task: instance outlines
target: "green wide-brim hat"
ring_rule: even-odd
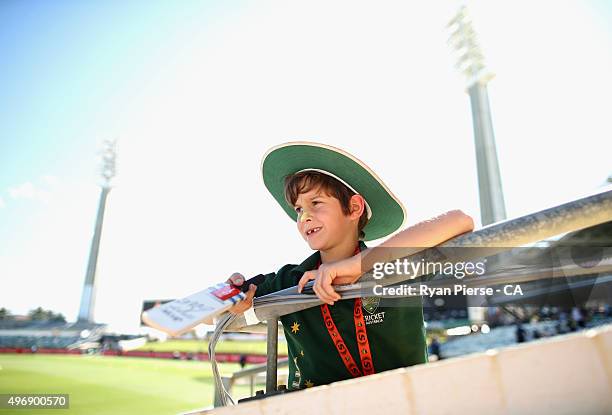
[[[364,229],[365,241],[381,238],[392,233],[401,227],[405,220],[405,208],[376,174],[363,162],[343,150],[328,145],[310,142],[289,142],[271,148],[264,156],[261,167],[264,183],[267,188],[275,199],[293,220],[297,220],[297,214],[292,206],[285,200],[284,185],[286,177],[301,171],[310,170],[318,171],[340,180],[352,190],[364,197],[370,218]]]

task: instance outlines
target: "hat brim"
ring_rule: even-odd
[[[364,163],[343,150],[324,144],[308,142],[290,142],[273,147],[264,156],[261,167],[264,183],[274,198],[294,221],[297,220],[297,214],[285,199],[284,190],[284,182],[286,177],[303,170],[312,169],[322,170],[331,173],[344,181],[365,199],[370,207],[372,215],[364,229],[365,241],[381,238],[394,232],[402,226],[406,217],[404,207],[376,174]]]

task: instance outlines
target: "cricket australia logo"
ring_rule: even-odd
[[[364,318],[366,325],[376,324],[384,322],[385,311],[376,313],[380,303],[380,297],[373,296],[371,297],[366,297],[362,298],[362,307],[366,310],[368,314],[364,314]]]
[[[377,309],[379,305],[380,301],[380,297],[374,296],[370,297],[364,297],[362,300],[363,307],[369,314],[373,314]]]

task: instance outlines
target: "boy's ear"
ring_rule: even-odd
[[[365,209],[365,200],[360,194],[356,194],[350,197],[349,204],[350,216],[354,219],[359,219],[363,213]]]

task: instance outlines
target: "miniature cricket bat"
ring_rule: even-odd
[[[172,336],[178,336],[188,331],[204,321],[209,320],[216,316],[221,314],[246,297],[245,293],[252,282],[257,284],[264,280],[264,275],[259,275],[246,281],[239,287],[226,283],[221,283],[186,297],[172,301],[150,309],[142,313],[142,320],[149,326],[162,331]]]

